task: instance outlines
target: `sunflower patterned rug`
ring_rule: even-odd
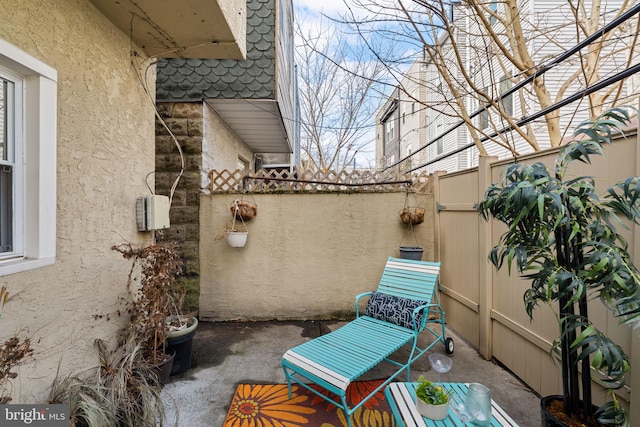
[[[240,384],[234,395],[223,427],[296,427],[300,426],[317,427],[343,427],[348,425],[342,410],[334,405],[302,387],[294,385],[291,399],[288,398],[287,384],[273,384],[269,385],[253,384]],[[378,392],[375,396],[370,399],[352,415],[353,427],[392,427],[396,425],[391,412],[382,392]],[[363,381],[352,383],[347,390],[347,400],[350,408],[377,387],[383,381]]]

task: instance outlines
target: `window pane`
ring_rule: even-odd
[[[480,100],[478,105],[481,110],[478,117],[478,125],[481,130],[486,129],[489,125],[489,113],[487,109],[485,107],[485,103]],[[488,87],[482,90],[487,93],[488,89]]]
[[[491,1],[491,3],[489,5],[489,10],[494,13],[497,13],[497,1]],[[493,26],[497,21],[496,17],[492,14],[489,15],[489,19],[490,25],[492,25]]]
[[[507,96],[501,100],[502,108],[506,115],[512,117],[513,115],[513,94]],[[511,81],[508,76],[503,76],[500,82],[500,92],[501,94],[505,93],[511,89],[513,85]]]
[[[9,252],[13,251],[12,244],[13,212],[12,191],[12,166],[0,165],[0,248],[0,253]]]
[[[14,207],[13,198],[13,169],[12,138],[9,121],[12,116],[11,110],[13,107],[13,82],[0,77],[0,254],[13,251],[13,211]]]

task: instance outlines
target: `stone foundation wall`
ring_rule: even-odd
[[[160,114],[180,145],[184,156],[184,172],[175,189],[170,210],[170,228],[156,233],[157,241],[177,241],[185,266],[180,282],[188,289],[184,309],[188,311],[197,311],[199,307],[200,279],[199,239],[200,233],[199,215],[200,207],[200,192],[202,164],[203,116],[203,106],[201,102],[195,103],[158,103],[158,109]],[[156,118],[156,145],[155,188],[156,194],[169,195],[172,187],[182,168],[182,160],[174,139],[160,121]]]

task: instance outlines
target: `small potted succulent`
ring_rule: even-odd
[[[441,386],[428,380],[424,376],[420,376],[418,380],[418,384],[416,388],[416,408],[421,415],[427,418],[435,420],[442,420],[448,417],[449,396],[451,394]]]

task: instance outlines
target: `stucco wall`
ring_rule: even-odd
[[[261,194],[243,197],[258,204],[258,215],[246,224],[249,231],[247,245],[242,248],[230,248],[224,240],[215,240],[231,217],[229,206],[238,194],[214,194],[201,196],[201,283],[200,314],[202,319],[217,320],[321,319],[350,316],[354,312],[353,302],[356,294],[376,289],[386,260],[390,256],[399,256],[398,245],[415,246],[398,214],[405,204],[406,193],[358,193],[346,194],[326,193],[321,194]],[[427,214],[424,223],[415,227],[419,244],[425,248],[423,260],[434,260],[433,225],[434,206],[432,195],[422,195],[417,198],[418,205],[426,208]]]
[[[203,135],[202,158],[202,188],[207,189],[209,182],[206,174],[213,169],[221,170],[225,169],[234,170],[240,168],[238,162],[239,156],[249,162],[249,168],[252,169],[254,164],[253,153],[242,140],[217,113],[210,105],[205,102],[203,104]]]
[[[110,250],[110,246],[126,241],[135,242],[152,236],[137,232],[135,218],[135,198],[148,193],[145,176],[154,170],[154,142],[153,109],[130,63],[130,43],[126,35],[118,30],[87,1],[4,0],[0,9],[0,37],[55,68],[58,72],[57,193],[57,257],[54,265],[29,272],[1,277],[0,284],[6,284],[13,297],[5,307],[0,327],[0,342],[15,331],[22,330],[31,337],[34,354],[32,359],[19,368],[19,376],[13,383],[13,403],[43,402],[60,362],[62,374],[77,371],[97,362],[92,347],[94,337],[113,339],[124,320],[116,315],[118,297],[124,294],[129,265],[120,255]],[[148,76],[153,82],[153,68]]]

